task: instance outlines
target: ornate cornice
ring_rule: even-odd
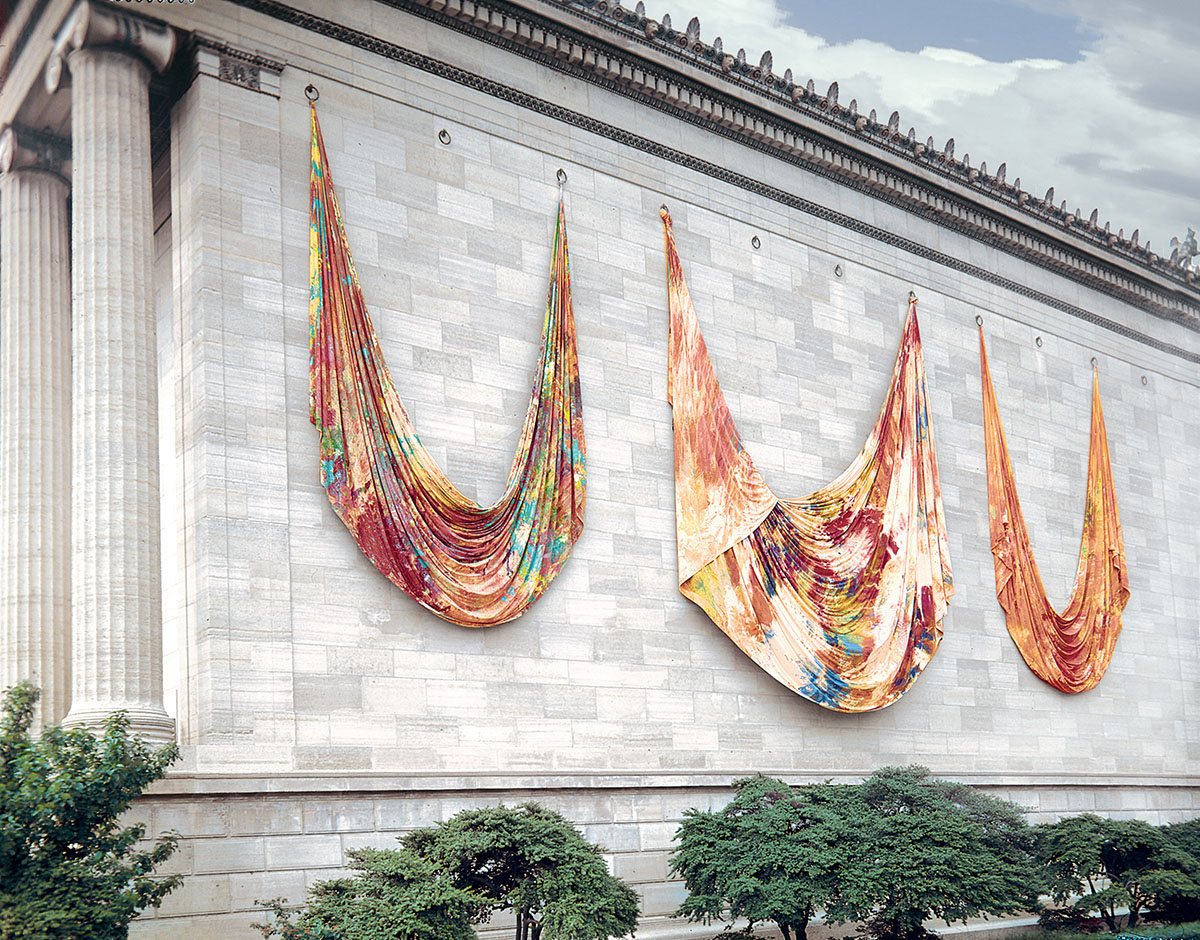
[[[67,71],[70,53],[83,48],[101,48],[112,49],[141,58],[154,72],[162,72],[170,64],[176,48],[176,32],[165,24],[88,0],[81,0],[66,19],[45,68],[45,84],[50,93],[57,91]]]
[[[1097,225],[1098,211],[1087,218],[1052,206],[1053,191],[1040,201],[1007,180],[1004,165],[993,174],[955,159],[953,140],[940,150],[900,133],[897,113],[885,124],[857,112],[857,104],[840,105],[836,83],[823,95],[770,72],[770,57],[750,68],[743,55],[715,57],[720,47],[700,44],[697,22],[683,33],[624,8],[599,0],[593,13],[583,0],[544,0],[609,32],[707,72],[731,88],[729,92],[572,27],[502,0],[379,0],[385,3],[599,85],[927,218],[1035,264],[1053,270],[1161,316],[1200,330],[1200,290],[1196,272],[1155,255],[1136,243]],[[281,5],[269,0],[237,0],[256,9]],[[746,90],[763,101],[761,106],[745,101]]]
[[[562,106],[345,25],[288,6],[275,0],[230,0],[241,6],[435,75],[644,152],[711,177],[944,266],[1027,297],[1139,343],[1193,363],[1200,363],[1200,354],[1149,335],[1011,279],[863,221],[718,165]],[[1162,317],[1170,317],[1171,311],[1157,306],[1140,294],[1100,278],[1093,278],[1089,286]],[[745,145],[778,155],[764,142],[741,139]],[[1047,267],[1052,267],[1042,255],[1030,254],[1026,260]],[[734,138],[733,129],[709,128]],[[1062,273],[1083,281],[1079,274],[1069,269]],[[1145,285],[1128,278],[1133,288]],[[1184,320],[1195,328],[1197,319]]]
[[[1100,227],[1098,207],[1085,217],[1079,208],[1069,212],[1065,199],[1056,206],[1054,186],[1041,199],[1022,188],[1019,176],[1009,184],[1006,163],[1001,163],[994,175],[988,173],[986,161],[973,168],[968,153],[956,160],[954,137],[939,149],[931,136],[921,142],[914,127],[901,132],[899,111],[893,111],[886,124],[878,119],[874,108],[867,114],[859,113],[856,99],[840,104],[838,82],[833,82],[823,94],[810,78],[806,84],[795,82],[790,67],[781,75],[774,73],[772,52],[764,52],[757,66],[747,60],[744,48],[734,56],[725,51],[720,36],[709,45],[701,39],[699,18],[693,16],[684,31],[674,30],[669,14],[660,22],[647,18],[641,0],[632,9],[615,0],[543,0],[589,22],[672,57],[828,125],[853,134],[865,143],[908,161],[914,161],[956,182],[969,184],[982,197],[991,198],[1088,239],[1103,247],[1191,283],[1188,269],[1169,258],[1162,258],[1140,242],[1138,229],[1127,240],[1123,229],[1112,234],[1110,221]],[[430,0],[429,7],[453,9],[453,0]]]

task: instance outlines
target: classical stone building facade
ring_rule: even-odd
[[[680,29],[603,0],[342,0],[217,0],[159,3],[17,2],[0,46],[0,375],[0,683],[33,677],[46,689],[41,718],[78,724],[123,707],[148,739],[178,738],[185,757],[137,808],[155,829],[179,829],[185,886],[134,928],[137,937],[247,936],[255,898],[291,896],[340,867],[347,847],[375,845],[469,805],[536,798],[573,817],[642,895],[645,932],[682,933],[666,856],[683,809],[724,802],[731,779],[759,769],[795,780],[857,778],[884,764],[917,763],[1019,801],[1038,819],[1087,809],[1166,822],[1199,813],[1200,541],[1200,287],[1185,268],[974,165],[837,96],[716,48],[694,23]],[[937,657],[901,701],[880,712],[843,716],[801,700],[757,668],[676,591],[671,416],[666,400],[666,300],[660,204],[668,203],[704,332],[743,439],[776,492],[801,496],[837,476],[863,444],[888,383],[909,289],[917,293],[957,590]],[[563,574],[527,615],[505,626],[466,631],[424,612],[376,572],[332,512],[318,481],[317,439],[308,419],[308,86],[313,85],[354,258],[393,375],[427,446],[463,491],[487,504],[499,494],[519,432],[540,334],[560,168],[565,189],[589,460],[587,528]],[[1083,501],[1092,361],[1099,372],[1133,591],[1111,669],[1095,691],[1067,697],[1031,675],[1009,638],[995,597],[989,545],[975,318],[982,318],[1027,520],[1052,600],[1062,603],[1075,570]]]

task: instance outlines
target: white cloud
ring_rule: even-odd
[[[812,77],[821,91],[836,79],[843,102],[856,97],[861,112],[877,109],[882,120],[899,109],[902,131],[914,125],[920,140],[932,135],[938,146],[954,136],[958,155],[969,152],[974,165],[985,159],[991,169],[1007,161],[1009,181],[1021,176],[1023,187],[1040,197],[1053,184],[1057,199],[1088,214],[1098,206],[1101,219],[1130,234],[1136,227],[1162,253],[1172,235],[1182,235],[1188,224],[1200,225],[1200,91],[1195,80],[1200,28],[1183,4],[1160,4],[1151,14],[1129,0],[1075,0],[1079,15],[1095,33],[1078,61],[1070,63],[1044,59],[992,62],[964,50],[928,47],[914,54],[868,39],[834,45],[789,24],[773,0],[686,0],[689,9],[670,11],[681,27],[690,15],[699,15],[704,40],[722,35],[727,51],[743,46],[752,62],[770,47],[777,73],[790,67],[800,83]]]

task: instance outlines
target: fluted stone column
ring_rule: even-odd
[[[35,715],[35,728],[62,721],[70,701],[70,265],[68,234],[68,183],[62,175],[66,148],[48,136],[8,127],[0,137],[0,578],[0,689],[27,679],[42,688],[42,697]]]
[[[174,33],[109,8],[83,3],[74,11],[61,54],[48,68],[48,81],[57,84],[64,59],[72,80],[72,372],[73,376],[72,449],[72,704],[66,723],[96,725],[116,709],[128,711],[133,731],[153,743],[174,739],[174,724],[163,708],[156,355],[152,289],[152,205],[148,87],[152,68],[164,68],[174,51]]]

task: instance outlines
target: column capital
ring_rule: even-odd
[[[60,85],[67,70],[69,53],[86,48],[109,49],[138,57],[154,71],[162,71],[170,64],[177,46],[175,31],[167,25],[87,0],[80,0],[63,24],[45,69],[45,83],[48,91],[54,93]]]
[[[0,134],[0,173],[7,173],[25,169],[36,169],[54,173],[65,178],[69,176],[71,149],[69,140],[45,131],[40,131],[14,124],[4,127]]]

